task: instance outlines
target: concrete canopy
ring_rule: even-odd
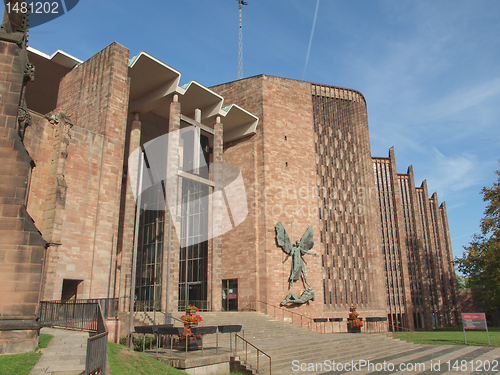
[[[138,56],[134,57],[129,64],[129,75],[131,79],[129,112],[134,113],[142,113],[151,112],[164,118],[169,118],[169,104],[173,99],[173,95],[178,95],[178,99],[181,105],[183,115],[193,118],[195,109],[200,109],[202,113],[202,123],[212,128],[217,116],[221,116],[224,127],[224,142],[230,142],[255,133],[258,122],[258,118],[249,112],[236,105],[231,105],[223,108],[224,98],[194,80],[181,87],[179,83],[181,75],[178,71],[146,53],[142,51]]]
[[[169,105],[172,101],[174,95],[178,95],[178,99],[181,105],[183,115],[193,118],[195,109],[200,109],[202,113],[201,123],[211,128],[219,115],[224,126],[224,143],[233,141],[255,133],[259,118],[237,105],[224,106],[224,98],[196,81],[191,81],[183,86],[179,86],[181,73],[147,53],[141,52],[129,61],[130,92],[129,103],[129,112],[143,114],[150,113],[161,117],[165,119],[169,119]],[[82,63],[82,61],[60,50],[48,55],[33,48],[28,48],[34,62],[43,72],[44,82],[35,82],[30,88],[30,93],[38,98],[43,97],[40,90],[45,90],[45,101],[34,103],[33,110],[44,114],[54,109],[57,96],[57,86],[47,92],[51,82],[58,83],[65,74]]]

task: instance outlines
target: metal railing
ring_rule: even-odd
[[[97,299],[81,299],[62,301],[44,301],[40,302],[40,306],[41,310],[46,307],[51,315],[50,311],[54,311],[54,313],[59,309],[58,313],[59,316],[64,315],[63,309],[69,312],[73,309],[76,313],[80,307],[76,307],[92,303],[98,303],[101,308],[102,314],[105,319],[110,318],[118,318],[118,298],[101,298]],[[54,307],[62,304],[64,308],[56,308]],[[40,311],[40,316],[42,313]]]
[[[180,324],[183,328],[184,324],[184,321],[182,319],[174,317],[175,316],[170,317],[172,318],[172,323],[174,327],[176,323],[180,323]]]
[[[257,300],[255,300],[250,302],[250,310],[263,312],[269,315],[279,318],[281,316],[282,321],[288,321],[284,319],[287,315],[291,316],[291,323],[304,327],[304,322],[308,325],[304,328],[306,328],[312,331],[317,331],[317,328],[315,324],[313,319],[307,316],[294,312],[282,307],[269,304],[269,303]],[[264,305],[265,309],[260,309],[260,305]],[[276,315],[276,311],[282,312]],[[270,313],[271,308],[273,313]],[[258,306],[256,305],[261,304]]]
[[[89,303],[98,303],[100,306],[102,314],[104,318],[104,319],[113,318],[118,318],[118,298],[100,298],[98,299],[77,300],[75,301],[80,301],[84,302],[85,301]]]
[[[269,374],[272,375],[272,360],[271,356],[266,353],[252,344],[241,336],[237,334],[235,334],[235,348],[234,355],[237,356],[238,354],[238,339],[242,340],[243,341],[243,345],[245,348],[245,364],[250,366],[251,365],[248,361],[248,345],[249,345],[254,349],[256,350],[256,359],[257,363],[256,368],[257,373],[260,373],[260,365],[259,354],[262,354],[268,358],[269,362]]]
[[[56,327],[68,329],[75,329],[89,332],[90,336],[87,341],[87,349],[86,358],[85,375],[102,375],[106,373],[106,367],[107,345],[108,333],[100,302],[99,301],[87,300],[74,300],[70,301],[44,301],[40,302],[39,316],[38,318],[42,326],[51,327]]]
[[[199,310],[200,311],[211,311],[211,306],[210,301],[204,300],[188,300],[188,304],[191,305],[196,306]],[[178,310],[181,311],[185,311],[187,306],[186,307],[186,303],[184,300],[178,302]]]
[[[90,333],[90,336],[87,341],[87,349],[86,358],[85,375],[102,375],[106,374],[107,352],[108,332],[100,304],[98,303],[93,303],[97,311],[97,331]]]
[[[75,329],[84,331],[95,332],[97,331],[97,316],[98,314],[96,308],[97,303],[92,303],[72,301],[40,301],[39,318],[39,322],[44,326],[57,327]]]

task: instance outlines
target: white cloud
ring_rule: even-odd
[[[479,83],[469,87],[461,87],[435,103],[428,114],[428,116],[435,119],[439,119],[451,117],[483,104],[496,96],[500,95],[500,77],[495,79]]]
[[[482,175],[482,168],[477,156],[471,154],[463,153],[456,155],[445,155],[435,148],[433,152],[434,161],[432,166],[428,172],[427,184],[429,189],[429,194],[437,190],[440,200],[451,195],[461,192],[471,187],[475,187],[480,183]]]

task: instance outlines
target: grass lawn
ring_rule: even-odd
[[[126,346],[108,342],[108,358],[112,375],[178,375],[184,374],[186,373],[167,365],[155,359],[138,352],[133,351]],[[234,372],[230,375],[243,375],[242,373]]]
[[[0,374],[5,374],[28,375],[33,367],[38,361],[42,355],[40,349],[46,348],[53,336],[45,334],[40,334],[39,340],[39,344],[34,352],[25,353],[12,355],[6,355],[0,356]]]
[[[176,375],[185,374],[184,372],[169,366],[155,359],[138,352],[134,352],[129,347],[108,342],[108,358],[112,375]]]
[[[431,331],[423,331],[409,332],[409,334],[397,332],[393,334],[394,338],[411,342],[418,344],[449,345],[466,345],[464,341],[464,334],[461,327],[452,327],[448,328],[438,329]],[[488,346],[488,342],[487,335],[485,330],[480,331],[468,330],[466,331],[467,345],[480,346]],[[488,329],[491,346],[500,346],[500,327],[491,327]]]

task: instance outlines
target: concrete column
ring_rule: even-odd
[[[224,198],[223,194],[215,194],[218,192],[223,192],[223,125],[220,121],[220,117],[217,117],[217,121],[214,125],[215,134],[214,135],[213,160],[214,161],[212,174],[214,183],[213,214],[213,220],[214,232],[221,233],[221,229],[223,224],[223,212]],[[222,305],[222,235],[212,239],[212,255],[211,259],[212,267],[211,272],[212,276],[211,280],[211,299],[212,311],[221,311]]]
[[[440,274],[440,270],[438,262],[438,257],[437,253],[438,249],[438,244],[436,241],[436,236],[434,224],[432,218],[430,200],[426,180],[423,180],[422,187],[424,191],[424,200],[425,218],[428,229],[428,241],[430,257],[430,262],[432,270],[433,278],[430,282],[435,292],[437,309],[434,311],[437,315],[439,320],[437,325],[442,325],[444,321],[443,302],[443,297]]]
[[[453,255],[452,251],[451,240],[447,216],[446,205],[444,201],[440,207],[442,217],[443,237],[445,244],[444,252],[442,252],[442,256],[447,258],[449,271],[448,273],[449,279],[449,293],[451,294],[450,309],[450,323],[453,325],[458,324],[458,312],[457,308],[459,299],[458,298],[458,288],[454,266],[453,259]]]
[[[162,284],[162,293],[161,310],[168,314],[178,309],[178,297],[179,267],[180,245],[179,239],[180,233],[176,233],[175,226],[176,221],[181,221],[180,214],[176,210],[177,204],[172,204],[173,207],[167,207],[165,214],[165,229],[164,254]],[[178,101],[178,96],[174,95],[173,100],[170,105],[167,165],[166,204],[179,202],[182,181],[178,174],[180,167],[180,163],[182,159],[180,154],[181,150],[180,145],[181,140],[179,131],[180,127],[181,105]]]
[[[442,308],[445,320],[448,317],[448,324],[450,321],[451,295],[449,271],[448,255],[444,237],[444,233],[440,207],[439,208],[437,193],[434,192],[431,199],[434,203],[435,227],[436,242],[439,248],[438,257],[437,261],[440,261],[440,271],[444,279],[439,278],[440,285],[442,292]],[[445,325],[447,321],[443,321],[441,324]]]
[[[120,311],[126,312],[129,311],[130,301],[130,292],[131,278],[136,276],[132,274],[132,258],[135,220],[136,202],[133,189],[137,188],[131,185],[130,178],[131,174],[137,174],[137,166],[133,166],[129,165],[128,176],[127,180],[125,202],[123,226],[123,237],[121,255],[121,263],[118,269],[117,279],[119,280],[119,285],[116,294],[120,297],[119,306]],[[128,148],[129,152],[129,157],[141,144],[141,129],[142,125],[139,119],[139,114],[135,114],[131,126]]]
[[[401,262],[401,270],[403,282],[405,305],[404,307],[408,329],[414,330],[413,306],[411,296],[411,290],[408,265],[408,260],[406,248],[404,245],[405,233],[404,226],[403,211],[400,188],[397,173],[394,149],[395,148],[391,147],[389,153],[391,169],[391,183],[393,188],[395,203],[395,215],[397,227],[398,248]]]
[[[415,185],[413,169],[410,165],[408,169],[410,194],[412,206],[413,220],[415,227],[417,242],[417,250],[419,261],[419,275],[420,279],[419,281],[422,287],[423,306],[421,308],[421,312],[423,312],[425,319],[425,329],[432,329],[432,312],[430,303],[429,284],[429,279],[427,276],[427,269],[423,245],[424,237],[423,230],[420,219],[420,211],[418,203],[417,191]]]

